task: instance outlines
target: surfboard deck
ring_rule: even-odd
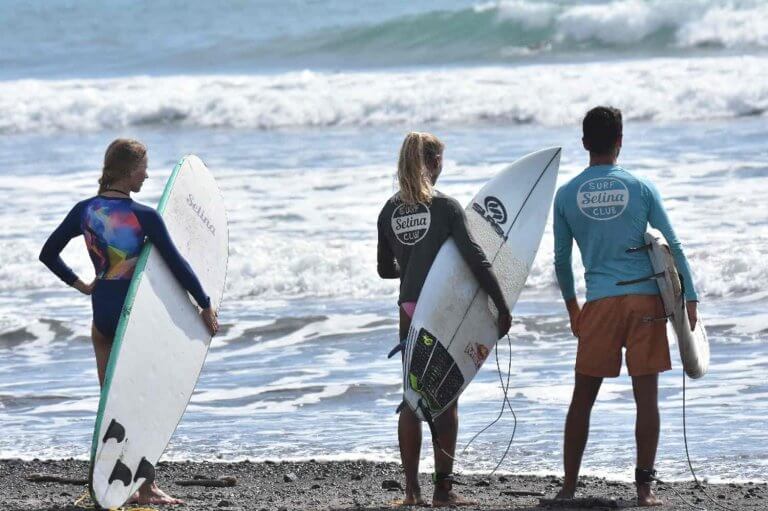
[[[480,288],[469,267],[462,258],[454,241],[450,237],[440,249],[427,276],[416,306],[405,346],[404,367],[404,401],[423,421],[425,408],[432,417],[437,417],[454,402],[474,377],[498,340],[497,313],[487,294]],[[466,208],[469,230],[492,263],[508,305],[513,308],[523,288],[541,240],[551,206],[558,172],[561,149],[557,147],[531,153],[512,164],[492,179],[479,191]]]
[[[143,483],[154,479],[154,466],[165,449],[183,414],[194,389],[211,341],[211,335],[199,315],[199,307],[178,282],[161,256],[150,243],[146,243],[140,255],[121,315],[109,359],[93,436],[91,455],[90,491],[93,501],[107,509],[121,506]],[[179,160],[168,180],[158,208],[176,247],[189,263],[210,296],[212,307],[218,309],[222,298],[226,276],[228,253],[227,219],[223,199],[212,175],[201,160],[192,154]]]
[[[676,338],[683,367],[687,375],[694,379],[700,378],[708,371],[710,354],[708,339],[702,319],[699,314],[695,329],[691,330],[682,287],[682,282],[675,265],[674,260],[667,242],[662,233],[655,229],[650,229],[644,235],[645,241],[649,246],[649,255],[655,274],[662,275],[655,279],[658,284],[665,310]]]

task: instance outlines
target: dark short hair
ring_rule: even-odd
[[[583,135],[586,147],[591,153],[600,154],[606,154],[616,147],[619,139],[622,135],[622,115],[620,110],[614,107],[598,106],[588,111],[583,120]]]

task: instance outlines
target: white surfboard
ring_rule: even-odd
[[[695,329],[691,330],[682,287],[682,281],[678,273],[674,260],[667,242],[662,233],[655,229],[649,229],[644,236],[649,248],[649,254],[666,312],[678,342],[678,346],[683,367],[688,376],[695,379],[703,376],[708,370],[710,354],[708,339],[701,317],[698,317]]]
[[[404,400],[421,419],[425,418],[424,409],[434,418],[455,401],[473,378],[498,340],[497,311],[462,258],[454,241],[450,237],[441,248],[433,263],[419,297],[405,346],[404,371]],[[492,264],[510,309],[514,306],[524,285],[540,243],[552,202],[559,165],[561,148],[550,148],[527,155],[505,169],[487,183],[472,200],[466,209],[470,231]]]
[[[106,509],[120,507],[144,482],[154,480],[154,466],[165,449],[183,414],[194,389],[211,341],[211,336],[199,313],[199,307],[178,282],[157,250],[148,242],[141,252],[116,332],[103,386],[92,444],[90,488],[94,502]],[[173,170],[158,207],[174,243],[199,278],[215,309],[220,306],[225,282],[228,256],[228,235],[226,214],[223,199],[212,175],[198,156],[184,156]]]

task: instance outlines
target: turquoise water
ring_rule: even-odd
[[[0,7],[0,207],[0,457],[87,457],[98,395],[89,331],[89,301],[63,286],[36,259],[44,239],[76,201],[94,193],[104,147],[116,136],[137,136],[150,146],[149,181],[137,199],[155,206],[174,163],[185,153],[198,153],[215,173],[227,200],[231,232],[230,276],[221,313],[222,334],[216,338],[193,400],[166,454],[169,459],[362,458],[397,460],[394,409],[400,401],[399,365],[385,358],[396,337],[396,283],[380,280],[375,271],[375,218],[393,188],[397,150],[406,130],[432,130],[446,142],[446,165],[438,187],[465,203],[490,176],[518,157],[545,146],[563,145],[561,184],[587,164],[580,142],[580,118],[588,107],[604,101],[623,108],[626,121],[622,164],[656,182],[690,258],[712,344],[711,373],[688,387],[689,441],[695,467],[709,479],[766,479],[768,330],[766,279],[768,275],[768,157],[765,114],[768,103],[765,9],[760,2],[593,2],[581,7],[566,2],[422,2],[408,6],[367,2],[235,2],[189,7],[179,2],[97,2],[3,3]],[[510,395],[518,417],[517,435],[504,471],[560,473],[562,427],[571,389],[575,346],[554,279],[550,226],[514,315]],[[627,376],[606,382],[593,415],[593,431],[584,464],[586,472],[630,479],[634,462],[634,408]],[[674,369],[661,377],[662,434],[658,466],[666,478],[686,478],[682,434],[682,373],[672,345]],[[497,414],[502,399],[492,358],[461,400],[460,446]],[[458,468],[480,472],[494,466],[513,429],[508,416],[473,444]],[[92,272],[82,241],[74,240],[63,256],[84,277]],[[509,347],[500,346],[500,364],[505,371]]]

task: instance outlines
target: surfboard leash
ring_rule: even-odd
[[[683,381],[682,385],[683,391],[683,432],[685,449],[687,462],[691,473],[694,479],[697,489],[701,491],[710,501],[718,507],[726,511],[736,511],[736,510],[720,503],[707,492],[699,481],[694,470],[690,457],[687,436],[686,405],[686,375],[684,370],[682,376]]]
[[[500,420],[508,407],[513,416],[513,429],[510,439],[502,456],[494,468],[488,475],[488,477],[492,476],[499,468],[506,458],[511,448],[516,433],[517,423],[517,419],[516,414],[509,400],[508,395],[511,377],[512,355],[512,344],[510,336],[506,335],[509,348],[508,368],[507,373],[506,382],[504,381],[499,360],[498,349],[498,342],[495,346],[495,359],[499,378],[503,395],[502,405],[497,417],[475,434],[464,447],[461,451],[460,456],[464,456],[465,452],[477,438]],[[460,462],[459,457],[453,456],[444,449],[440,444],[435,431],[433,419],[429,411],[420,400],[418,405],[425,417],[425,421],[428,423],[434,444],[441,452],[453,461]]]

